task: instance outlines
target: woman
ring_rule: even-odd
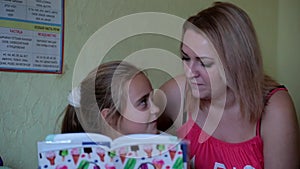
[[[181,50],[185,76],[179,76],[166,82],[161,88],[166,95],[167,105],[164,113],[159,122],[159,129],[166,130],[176,129],[180,137],[190,140],[191,144],[190,156],[194,158],[195,168],[254,168],[277,169],[282,168],[299,169],[299,127],[293,102],[285,87],[280,85],[264,73],[261,53],[253,24],[245,11],[232,4],[224,2],[215,2],[213,6],[202,11],[188,19],[183,27],[183,32]],[[169,126],[174,122],[173,128]]]

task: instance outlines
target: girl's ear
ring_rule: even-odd
[[[101,110],[100,113],[103,118],[103,119],[107,119],[106,118],[108,114],[110,109],[109,108],[105,108]]]

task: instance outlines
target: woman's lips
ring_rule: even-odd
[[[191,82],[190,84],[199,86],[204,85],[203,83],[199,82]]]

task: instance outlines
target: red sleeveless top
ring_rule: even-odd
[[[238,143],[229,143],[210,136],[202,143],[199,141],[199,137],[202,130],[195,122],[192,118],[189,118],[187,122],[183,126],[179,128],[177,132],[179,137],[186,139],[190,142],[190,150],[189,155],[192,159],[194,156],[194,163],[195,169],[264,169],[263,145],[263,141],[260,134],[260,120],[258,120],[256,130],[256,136],[246,141]],[[286,90],[286,88],[281,86],[277,88],[270,91],[267,97],[267,100],[276,92],[280,90]],[[203,131],[207,135],[207,134]]]

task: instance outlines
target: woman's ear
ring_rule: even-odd
[[[110,109],[109,108],[105,108],[101,110],[100,113],[103,118],[103,119],[107,119],[106,118],[108,114]]]

